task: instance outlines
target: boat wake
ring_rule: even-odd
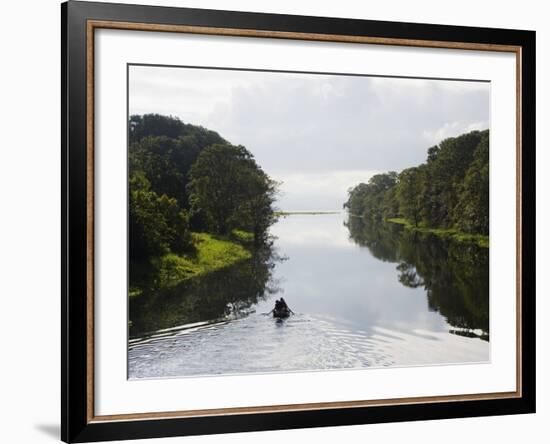
[[[421,332],[406,333],[376,327],[369,332],[348,328],[330,320],[297,313],[279,322],[260,313],[254,313],[244,318],[210,323],[206,322],[187,325],[158,331],[147,337],[129,341],[129,378],[153,378],[231,374],[306,371],[411,365],[420,365],[464,362],[464,355],[471,356],[472,346],[471,339],[445,333]],[[478,346],[478,354],[482,362],[486,355],[488,344],[480,339]],[[449,341],[453,342],[453,353],[449,354]]]

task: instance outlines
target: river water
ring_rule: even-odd
[[[476,246],[409,232],[394,224],[366,224],[360,219],[338,214],[292,215],[280,219],[270,230],[276,239],[272,251],[192,283],[186,283],[167,292],[150,292],[130,304],[131,327],[128,360],[129,378],[149,378],[265,372],[280,372],[392,366],[432,365],[483,362],[490,360],[488,250]],[[273,307],[275,299],[283,296],[295,314],[282,322],[266,315]]]

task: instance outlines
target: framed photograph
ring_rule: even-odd
[[[535,412],[535,32],[527,31],[68,1],[62,5],[62,440],[77,442],[359,424]]]

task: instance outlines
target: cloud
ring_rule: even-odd
[[[451,137],[455,137],[461,134],[477,130],[483,130],[489,128],[489,122],[487,121],[471,122],[458,121],[446,123],[441,127],[434,130],[425,130],[422,134],[424,138],[430,146],[436,145],[443,140]]]
[[[154,112],[178,116],[185,122],[201,125],[218,132],[232,143],[245,145],[268,174],[285,182],[282,202],[304,210],[323,204],[323,208],[341,208],[349,182],[359,179],[354,172],[399,170],[424,162],[428,148],[445,138],[472,129],[488,128],[490,83],[475,82],[283,73],[181,68],[134,67],[130,71],[130,113]]]
[[[341,210],[343,202],[347,199],[347,190],[352,187],[361,182],[367,182],[373,175],[378,173],[378,171],[361,170],[350,170],[346,171],[338,171],[318,173],[305,173],[276,174],[272,177],[281,183],[278,204],[280,208],[288,211],[315,210],[329,211],[334,210]]]

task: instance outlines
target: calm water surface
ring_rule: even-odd
[[[280,219],[270,230],[276,238],[273,250],[192,283],[186,283],[168,291],[160,292],[153,289],[130,303],[129,378],[141,378],[288,371],[481,362],[489,360],[489,340],[488,251],[471,244],[462,244],[429,236],[410,233],[393,224],[370,225],[357,218],[339,214],[293,215]],[[281,323],[266,315],[281,295],[296,314]]]

